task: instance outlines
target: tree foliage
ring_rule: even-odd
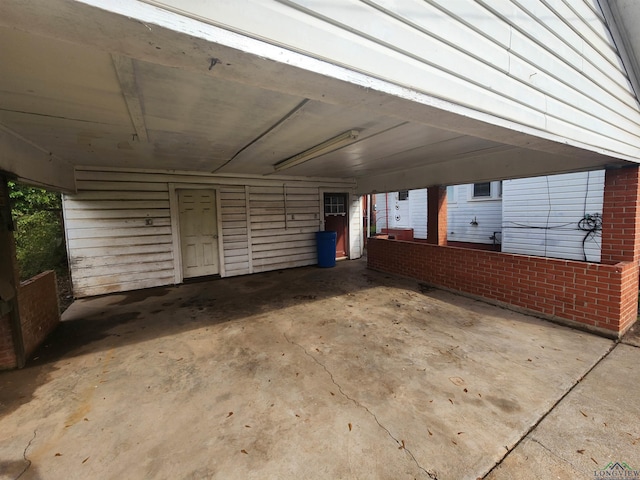
[[[15,236],[16,242],[16,253],[19,266],[21,279],[25,280],[43,271],[53,269],[59,274],[66,274],[66,251],[61,213],[61,198],[59,194],[50,192],[37,188],[9,182],[9,195],[12,205],[12,212],[16,226]]]

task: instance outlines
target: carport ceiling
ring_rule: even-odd
[[[450,114],[439,116],[432,107],[415,105],[317,74],[313,74],[156,27],[141,28],[140,22],[60,0],[56,16],[30,18],[38,12],[9,12],[0,28],[0,62],[4,70],[0,80],[0,124],[75,166],[185,170],[231,174],[274,175],[273,165],[351,129],[360,132],[357,139],[334,151],[281,172],[301,176],[376,178],[418,167],[427,177],[405,181],[407,187],[503,178],[591,168],[623,161],[535,139],[526,141],[504,130],[477,122],[451,120]],[[137,32],[129,39],[122,32]],[[80,14],[84,21],[73,21]]]

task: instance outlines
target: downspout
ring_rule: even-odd
[[[371,236],[371,207],[372,203],[371,194],[368,194],[367,197],[367,231],[366,236],[367,238]]]

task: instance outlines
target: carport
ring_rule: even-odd
[[[180,283],[186,278],[180,251],[180,190],[192,189],[218,201],[223,240],[218,240],[219,265],[209,272],[229,276],[312,263],[311,231],[326,228],[321,215],[322,194],[343,195],[348,228],[345,255],[354,260],[362,255],[362,224],[357,212],[358,194],[429,186],[430,246],[376,240],[369,243],[369,266],[498,302],[617,338],[630,327],[637,313],[639,108],[637,100],[635,8],[632,2],[577,2],[571,11],[531,2],[531,8],[483,2],[423,3],[416,11],[375,1],[350,3],[348,8],[324,2],[224,2],[216,8],[198,2],[75,0],[3,1],[0,11],[1,60],[6,72],[0,80],[0,169],[4,176],[63,191],[78,210],[80,247],[70,247],[74,281],[85,295]],[[443,246],[444,185],[603,168],[607,168],[601,265],[463,251]],[[16,320],[14,267],[3,261],[3,314],[2,321],[4,366],[17,364],[20,321]],[[255,241],[254,223],[265,229],[274,221],[273,243]],[[145,240],[128,251],[129,237],[111,240],[125,226]],[[2,221],[2,250],[11,254],[10,222]],[[278,242],[275,235],[284,227],[299,236]],[[126,203],[132,206],[121,219],[111,211]],[[271,202],[279,208],[275,214],[254,202]],[[295,242],[296,254],[287,259],[288,240]],[[158,202],[165,202],[159,217],[150,213]],[[85,238],[96,230],[104,233],[101,239]],[[150,246],[161,245],[165,249],[149,253]]]

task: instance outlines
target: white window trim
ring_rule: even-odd
[[[491,195],[484,197],[473,197],[474,189],[474,184],[469,184],[467,191],[468,195],[468,202],[482,202],[501,201],[502,197],[500,194],[500,181],[492,181],[490,187]],[[486,183],[484,182],[475,182],[478,183]]]

